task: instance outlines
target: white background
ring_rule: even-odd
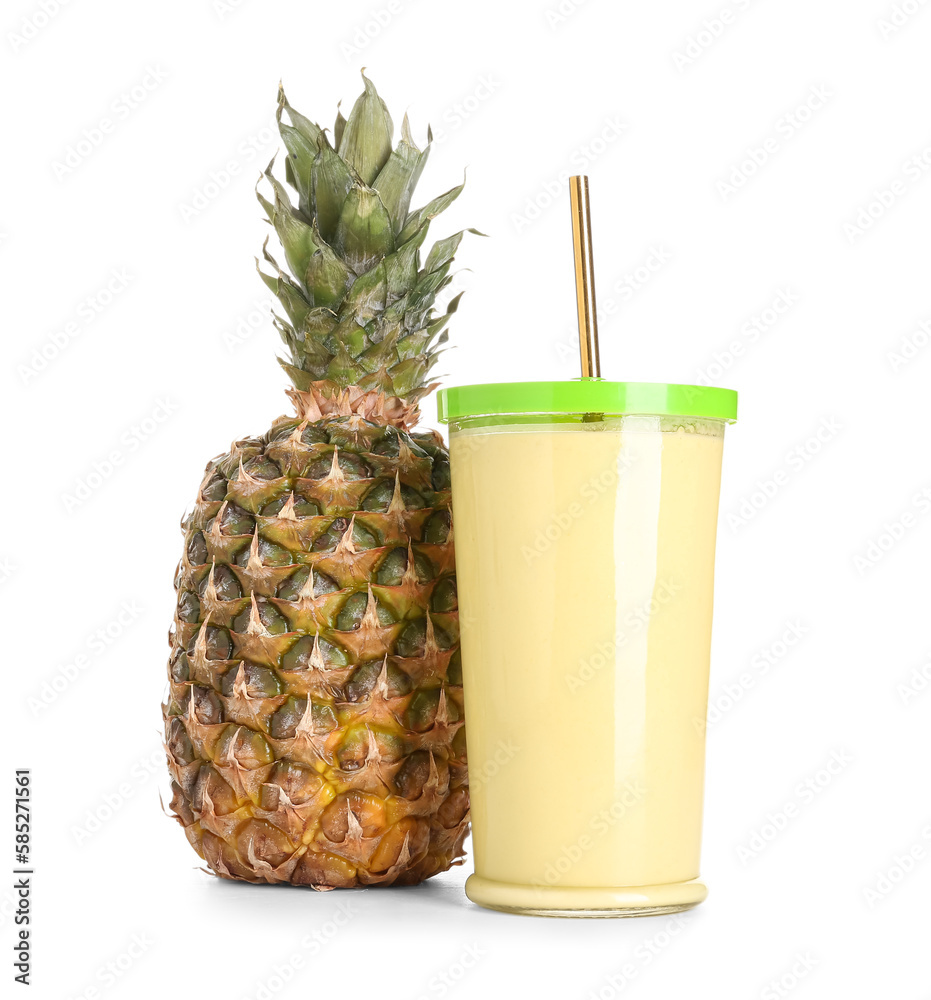
[[[595,997],[927,997],[927,895],[931,891],[929,638],[928,414],[931,206],[931,12],[908,0],[895,20],[892,0],[749,0],[429,4],[426,0],[354,3],[71,0],[6,0],[0,25],[3,155],[0,260],[4,338],[3,636],[5,768],[33,767],[36,875],[33,996],[131,998],[172,996]],[[539,920],[480,911],[461,892],[470,864],[418,888],[326,894],[224,883],[202,874],[179,828],[160,813],[160,715],[180,520],[208,459],[240,435],[261,432],[286,405],[265,292],[253,269],[264,231],[251,188],[277,144],[270,129],[279,77],[299,111],[327,121],[357,96],[364,65],[398,118],[406,106],[421,140],[429,120],[438,136],[420,200],[454,185],[468,165],[468,188],[435,232],[475,226],[491,238],[467,237],[459,252],[464,299],[442,367],[448,383],[575,376],[574,303],[565,174],[591,175],[605,376],[620,379],[712,381],[741,391],[741,421],[728,431],[720,527],[703,872],[712,894],[677,927],[664,918],[618,921]],[[10,892],[1,890],[4,980],[12,985]],[[11,869],[10,809],[0,859]],[[66,501],[82,482],[96,484],[77,506]],[[104,117],[114,128],[88,146]]]

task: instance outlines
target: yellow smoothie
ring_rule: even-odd
[[[450,446],[472,809],[475,871],[466,888],[471,899],[496,908],[546,912],[663,912],[700,903],[706,892],[699,877],[706,711],[712,613],[715,542],[724,421],[637,415],[592,422],[525,423],[452,429]]]

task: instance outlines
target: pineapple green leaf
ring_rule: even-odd
[[[421,151],[405,137],[397,145],[372,185],[379,194],[390,216],[394,233],[399,233],[404,226],[409,209],[412,193],[420,177],[429,153],[429,147]],[[409,133],[406,115],[404,132]]]
[[[315,307],[306,314],[301,330],[304,339],[309,342],[320,343],[334,330],[338,323],[336,315],[333,311],[326,307]]]
[[[314,305],[336,309],[353,281],[353,274],[343,261],[322,238],[319,233],[315,232],[315,251],[307,262],[304,273],[306,286],[313,296]]]
[[[333,133],[334,137],[334,146],[337,150],[340,146],[346,123],[346,119],[343,115],[338,104],[337,111],[337,115],[335,120]]]
[[[343,387],[355,384],[357,376],[360,372],[358,367],[354,362],[345,343],[341,342],[338,346],[337,351],[329,363],[326,370],[326,377]]]
[[[256,268],[259,275],[263,282],[273,294],[277,296],[278,292],[278,278],[267,274],[262,271],[258,258],[255,258]]]
[[[416,146],[412,136],[408,114],[405,112],[402,121],[401,132],[402,136],[402,140],[411,146]],[[432,133],[428,131],[429,138],[428,141],[428,146],[432,141]]]
[[[386,105],[363,72],[362,76],[365,86],[363,94],[357,99],[343,128],[338,147],[339,155],[355,170],[366,185],[371,185],[391,154],[393,130],[393,124]]]
[[[402,244],[412,237],[423,224],[438,215],[454,202],[464,188],[465,181],[434,199],[422,208],[409,215],[401,232],[398,237],[398,245]]]
[[[458,311],[458,307],[464,292],[460,292],[450,300],[447,306],[446,314],[444,318],[447,318]]]
[[[383,314],[382,318],[382,322],[386,327],[396,323],[402,323],[407,308],[408,298],[408,294],[404,293],[392,301]]]
[[[274,203],[270,202],[257,191],[257,196],[277,234],[285,252],[285,257],[293,275],[300,280],[305,273],[311,257],[316,250],[311,227],[299,217],[291,205],[286,188],[271,174],[274,159],[265,171],[265,176],[272,186],[274,194]]]
[[[298,339],[294,330],[276,314],[272,313],[273,324],[278,331],[280,338],[291,351],[293,356],[297,346]]]
[[[318,155],[313,167],[313,198],[318,230],[326,241],[332,243],[335,237],[340,214],[347,195],[353,185],[354,179],[349,168],[341,157],[331,147],[324,136],[321,140]]]
[[[385,260],[362,275],[354,282],[343,301],[340,310],[340,317],[352,316],[359,325],[363,326],[384,311],[387,303],[388,289],[388,282],[386,270],[386,263],[389,258]]]
[[[394,242],[389,215],[375,190],[361,184],[355,184],[347,194],[336,229],[335,247],[357,275],[361,275],[394,249]]]
[[[451,264],[447,263],[431,271],[424,270],[420,272],[417,282],[412,292],[412,300],[415,304],[420,300],[425,304],[432,304],[432,298],[449,280],[448,275]],[[429,297],[430,303],[424,301]]]
[[[317,249],[313,239],[312,229],[295,215],[289,206],[284,206],[276,199],[273,224],[283,247],[288,265],[292,273],[299,278],[307,273],[311,261]],[[305,282],[305,286],[311,291],[310,287]]]
[[[425,272],[432,272],[452,261],[464,234],[463,230],[445,239],[437,241],[432,247],[427,257],[424,267]]]
[[[293,109],[287,101],[283,87],[279,84],[278,103],[276,118],[280,128],[282,121],[282,112],[286,111],[293,127],[299,131],[312,149],[316,146],[322,133],[320,127]]]
[[[460,292],[450,300],[445,313],[428,325],[427,329],[429,334],[429,342],[442,333],[442,336],[438,342],[444,342],[447,334],[443,333],[445,327],[451,317],[458,309],[459,303],[463,294],[464,293]]]
[[[300,391],[308,391],[312,388],[312,384],[315,379],[315,375],[291,364],[278,357],[279,364],[286,373],[296,388]]]
[[[256,186],[256,196],[262,207],[265,213],[266,219],[264,220],[270,224],[273,224],[274,212],[274,206],[262,193],[258,185],[261,181],[261,175]]]
[[[417,235],[406,243],[399,250],[385,258],[384,262],[388,287],[388,295],[391,300],[401,296],[413,286],[416,280],[419,266],[419,250],[426,237],[429,223],[419,230]]]
[[[403,315],[396,315],[387,320],[384,313],[370,321],[364,326],[370,344],[378,344],[387,339],[391,341],[393,337],[395,341],[402,335],[402,327]]]
[[[293,212],[289,194],[287,190],[277,179],[272,172],[275,161],[274,156],[264,171],[263,175],[271,186],[276,201],[279,201],[288,208],[288,210]]]
[[[391,373],[395,394],[404,397],[411,395],[414,390],[424,384],[426,376],[432,364],[428,357],[420,356],[411,358],[402,361],[392,369]]]
[[[293,332],[293,336],[285,337],[280,321],[276,321],[276,326],[290,349],[292,361],[298,366],[309,372],[316,372],[318,377],[322,377],[331,358],[331,353],[324,348],[323,344],[310,339],[296,331]]]
[[[460,299],[463,293],[458,293],[448,304],[446,312],[423,328],[424,332],[423,343],[425,352],[432,345],[443,345],[448,339],[448,333],[445,328],[453,314],[457,311]]]
[[[373,372],[364,374],[357,382],[358,387],[363,391],[368,391],[383,392],[389,395],[394,395],[389,372],[384,368]]]
[[[397,349],[398,357],[403,361],[423,356],[429,340],[429,334],[427,328],[422,328],[410,333],[399,341],[397,345]]]
[[[309,220],[312,216],[312,172],[317,152],[316,144],[311,144],[300,130],[279,122],[279,131],[288,153],[286,168],[291,171],[288,180],[298,191],[300,212]]]
[[[368,345],[367,339],[364,328],[356,322],[354,318],[350,315],[340,321],[330,334],[334,344],[345,348],[351,358],[355,358],[363,352]]]
[[[289,156],[285,161],[285,174],[286,182],[291,185],[296,190],[298,187],[293,168],[291,159]]]
[[[279,300],[287,313],[292,324],[298,329],[302,327],[307,313],[311,307],[303,292],[289,277],[281,271],[276,261],[267,251],[267,238],[262,250],[265,261],[275,268],[276,275],[265,275],[256,259],[256,267],[264,282]]]
[[[367,373],[372,374],[382,370],[386,370],[397,362],[398,358],[396,347],[399,333],[399,327],[387,332],[379,342],[372,344],[356,359]]]

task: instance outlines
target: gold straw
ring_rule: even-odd
[[[570,189],[579,332],[582,376],[586,378],[600,377],[600,364],[593,266],[593,255],[590,214],[588,179],[586,175],[570,176]]]

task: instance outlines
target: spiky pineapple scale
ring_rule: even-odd
[[[209,464],[193,511],[184,523],[185,547],[176,578],[177,612],[170,639],[169,696],[164,709],[173,809],[197,853],[221,876],[256,882],[289,882],[322,888],[418,882],[456,863],[468,828],[468,798],[447,454],[439,435],[411,431],[455,301],[440,318],[432,311],[436,295],[445,285],[461,233],[436,243],[423,262],[420,253],[430,220],[459,194],[460,186],[412,213],[409,202],[427,154],[412,143],[406,119],[398,147],[391,149],[391,119],[369,80],[348,119],[338,116],[332,147],[324,131],[292,109],[281,92],[278,119],[287,154],[286,177],[299,195],[296,206],[268,169],[273,198],[259,197],[283,246],[290,274],[264,252],[274,274],[261,273],[286,313],[275,321],[291,356],[281,364],[292,378],[296,417],[282,417],[261,437],[244,439]]]

